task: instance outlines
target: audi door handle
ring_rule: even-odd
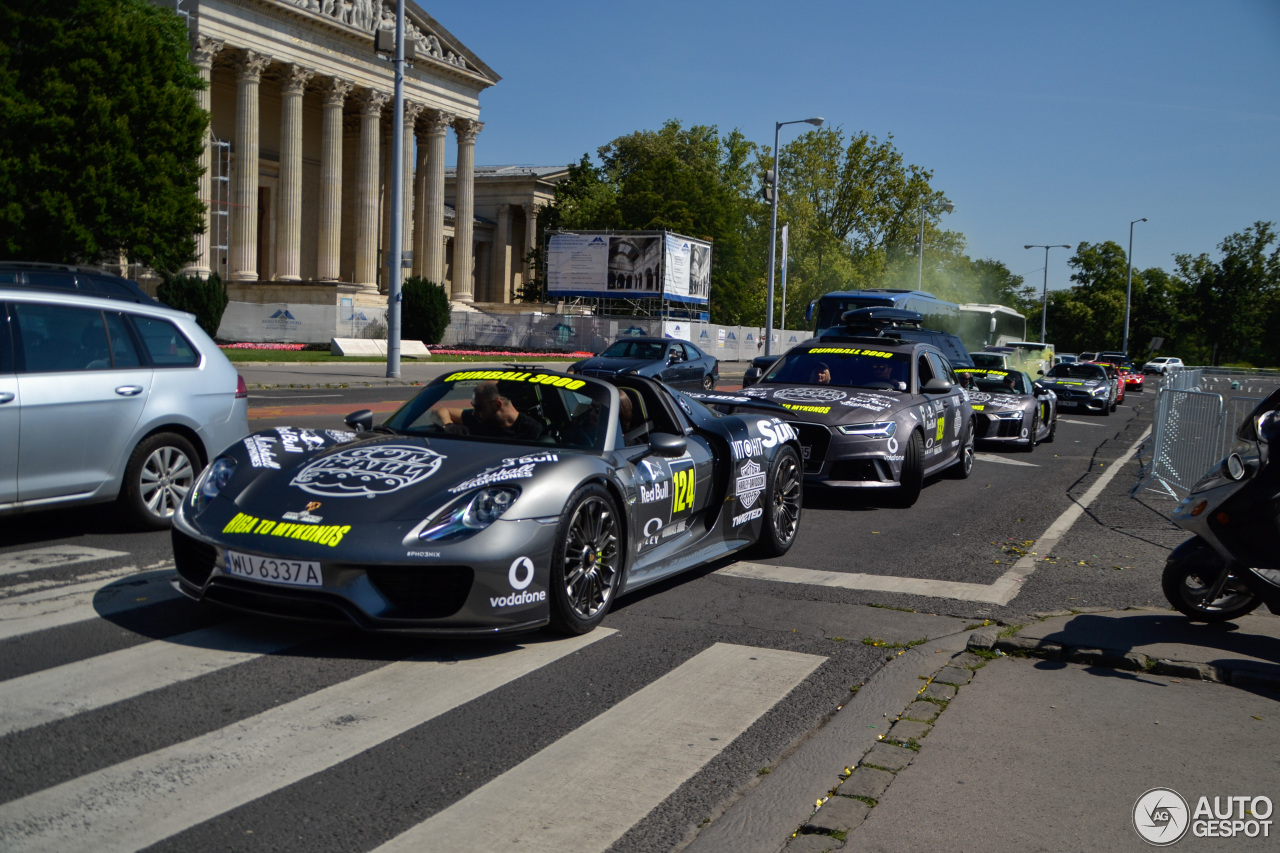
[[[132,385],[134,386],[121,386],[116,388],[115,391],[119,396],[130,397],[136,396],[144,390],[142,386]]]

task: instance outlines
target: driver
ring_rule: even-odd
[[[541,435],[544,427],[536,419],[517,410],[510,398],[499,393],[497,381],[479,383],[473,391],[472,408],[463,410],[457,416],[448,409],[442,410],[442,418],[448,431],[478,436],[522,440],[537,440]]]
[[[811,373],[810,382],[814,384],[830,384],[831,380],[831,375],[829,366],[824,362],[818,362],[814,367]]]
[[[878,360],[871,365],[870,378],[870,382],[886,382],[896,387],[896,383],[892,363],[887,360]]]

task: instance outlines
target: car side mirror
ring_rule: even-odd
[[[1037,371],[1037,375],[1044,376],[1045,374],[1044,370],[1042,369]]]
[[[373,411],[366,409],[364,410],[359,410],[348,415],[345,419],[346,425],[360,431],[368,431],[372,429],[373,419]]]
[[[752,367],[746,370],[743,377],[743,387],[759,382],[763,375],[762,368]]]
[[[649,446],[655,454],[665,457],[680,457],[687,451],[687,438],[683,436],[666,433],[655,433],[649,437]]]
[[[922,393],[947,393],[952,389],[953,385],[948,380],[938,377],[934,377],[926,382],[922,389]]]

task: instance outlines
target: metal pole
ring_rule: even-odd
[[[918,277],[917,290],[922,290],[923,249],[924,233],[924,205],[922,200],[920,207],[920,227],[918,251]]]
[[[779,167],[779,154],[778,145],[780,130],[783,123],[777,121],[775,128],[774,161],[771,212],[771,227],[768,261],[767,306],[766,336],[764,343],[763,354],[767,356],[771,355],[771,342],[773,330],[774,279],[775,263],[778,198],[780,190],[778,173]]]
[[[1133,227],[1136,222],[1146,222],[1146,218],[1130,221],[1129,251],[1126,257],[1127,273],[1125,314],[1123,340],[1121,350],[1127,357],[1128,353],[1131,297],[1132,263]]]
[[[404,169],[403,131],[404,121],[404,80],[405,0],[397,0],[394,72],[394,96],[392,154],[391,227],[389,252],[388,307],[387,378],[400,378],[401,327],[402,233],[404,201],[403,197]]]
[[[785,332],[787,323],[786,316],[787,269],[788,259],[788,246],[789,224],[784,224],[782,231],[781,283],[782,292],[781,301],[780,324],[780,329]]]
[[[1042,319],[1039,343],[1044,343],[1046,339],[1047,301],[1047,267],[1049,252],[1049,247],[1045,246],[1045,254],[1044,277],[1042,304]]]

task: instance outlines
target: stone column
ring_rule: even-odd
[[[403,137],[403,173],[402,196],[403,201],[402,220],[402,251],[413,251],[414,247],[414,214],[416,200],[414,190],[414,145],[416,122],[425,105],[405,101],[404,106]],[[417,254],[415,250],[413,265],[418,266]]]
[[[257,267],[259,144],[259,86],[262,74],[271,59],[268,55],[246,50],[237,59],[237,109],[231,195],[231,227],[229,279],[233,281],[254,281],[258,280]]]
[[[427,227],[427,195],[428,149],[427,139],[423,138],[417,148],[414,187],[415,204],[413,212],[414,228],[414,238],[411,244],[414,251],[412,270],[413,275],[430,279],[427,272],[426,243],[425,238]]]
[[[497,210],[497,216],[490,270],[490,276],[481,284],[480,291],[483,301],[496,302],[510,302],[511,280],[511,248],[510,241],[512,218],[512,204],[499,204]]]
[[[356,254],[354,281],[362,287],[377,291],[377,251],[379,243],[379,220],[380,216],[379,191],[380,119],[382,109],[391,97],[388,93],[366,90],[360,99],[360,155],[357,193]]]
[[[522,278],[522,285],[528,287],[533,281],[535,277],[535,270],[529,259],[530,253],[539,248],[537,244],[537,228],[538,206],[533,203],[522,204],[525,217],[524,255],[521,262]]]
[[[323,92],[323,112],[317,278],[324,281],[338,281],[340,274],[343,137],[343,107],[346,96],[352,88],[352,83],[332,77],[325,86]]]
[[[445,147],[447,130],[456,116],[439,110],[433,110],[428,112],[426,125],[427,169],[425,196],[425,227],[424,232],[425,264],[424,271],[427,278],[434,283],[443,285],[445,272],[444,201],[445,175]]]
[[[454,124],[458,147],[455,191],[455,236],[453,274],[451,299],[467,303],[474,301],[472,278],[473,274],[474,180],[474,150],[476,137],[483,128],[483,122],[467,119],[457,119]]]
[[[202,171],[198,181],[198,197],[205,207],[204,229],[196,235],[196,259],[183,270],[184,274],[197,276],[205,280],[211,274],[210,235],[212,192],[211,170],[212,164],[211,129],[206,126],[199,163]],[[222,50],[224,42],[204,36],[199,36],[192,56],[201,79],[205,85],[196,95],[198,107],[207,113],[211,113],[211,96],[209,87],[211,80],[211,68],[214,57]]]
[[[306,84],[314,76],[314,72],[297,65],[287,65],[281,87],[282,103],[279,185],[280,197],[280,231],[277,243],[277,279],[284,281],[300,281],[302,197],[302,140],[303,128],[302,115],[303,97]]]

